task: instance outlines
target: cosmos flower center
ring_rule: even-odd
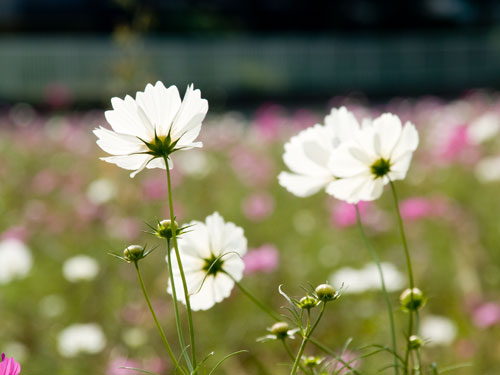
[[[175,149],[178,140],[172,141],[170,134],[166,136],[158,136],[155,131],[155,136],[153,140],[148,142],[142,139],[139,139],[148,147],[149,151],[147,153],[155,157],[166,157],[172,153]]]
[[[222,270],[222,265],[223,267],[224,262],[220,257],[216,257],[216,256],[212,254],[209,258],[205,258],[204,261],[205,263],[203,267],[203,270],[207,272],[208,275],[215,275]]]
[[[380,178],[384,176],[388,173],[390,172],[391,166],[390,160],[384,159],[385,158],[381,158],[377,160],[370,166],[371,172],[375,177],[376,178]]]

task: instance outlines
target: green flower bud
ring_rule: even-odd
[[[284,322],[278,322],[274,324],[273,325],[269,330],[272,334],[276,335],[276,337],[280,339],[284,339],[287,335],[290,328],[288,323]]]
[[[330,285],[328,284],[322,284],[318,286],[317,286],[315,290],[315,293],[319,300],[325,301],[331,301],[337,298],[336,290]]]
[[[299,308],[304,309],[309,309],[313,308],[318,305],[319,301],[314,297],[309,295],[305,295],[307,296],[302,297],[299,302],[298,305]]]
[[[421,290],[417,288],[409,289],[404,290],[400,297],[400,302],[403,310],[408,311],[415,311],[419,309],[424,306],[426,302],[426,298]]]
[[[305,356],[301,358],[304,365],[305,366],[311,368],[318,366],[323,360],[323,358],[314,356]]]
[[[175,230],[177,234],[178,232],[178,223],[174,220],[173,226],[171,220],[166,219],[168,220],[162,220],[162,221],[158,223],[155,233],[156,236],[162,238],[169,240],[173,237],[173,233]]]
[[[129,245],[123,252],[123,257],[126,261],[130,263],[134,263],[143,258],[144,256],[145,248],[141,246],[137,245]]]
[[[408,338],[408,348],[411,350],[417,349],[421,347],[422,346],[422,342],[421,338],[415,335],[413,335]]]

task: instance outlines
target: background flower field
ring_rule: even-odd
[[[256,110],[224,112],[210,110],[199,137],[205,148],[173,155],[174,203],[179,224],[200,220],[215,211],[244,228],[249,247],[242,284],[277,310],[286,303],[277,290],[281,283],[289,295],[302,296],[306,287],[329,281],[338,289],[344,284],[342,297],[330,306],[315,335],[338,352],[352,336],[348,354],[354,356],[364,352],[362,347],[373,342],[386,344],[387,326],[384,304],[369,256],[356,230],[354,207],[322,194],[300,200],[278,185],[277,174],[286,168],[282,162],[283,144],[298,131],[322,121],[331,108],[344,105],[360,119],[389,111],[417,125],[421,140],[406,180],[397,182],[418,285],[430,299],[422,312],[421,336],[430,340],[423,348],[426,361],[439,361],[440,367],[468,362],[473,366],[452,371],[457,374],[497,374],[500,370],[499,326],[500,242],[498,193],[500,186],[500,101],[498,94],[476,91],[451,101],[428,96],[410,100],[397,98],[373,104],[358,97],[340,97],[308,107],[265,103]],[[131,180],[127,172],[97,159],[105,155],[96,145],[92,129],[105,123],[102,108],[82,111],[35,109],[25,103],[4,107],[0,115],[0,208],[0,316],[0,350],[18,359],[25,374],[136,374],[119,366],[137,367],[168,373],[169,368],[131,267],[108,255],[134,243],[160,247],[141,263],[145,281],[168,336],[175,337],[175,324],[169,296],[166,292],[168,278],[163,244],[148,232],[148,226],[168,216],[165,175],[159,170],[146,170]],[[200,354],[215,350],[213,363],[234,350],[249,350],[227,361],[220,371],[229,374],[287,374],[287,355],[276,342],[256,343],[273,323],[235,288],[229,298],[208,311],[194,312]],[[361,204],[361,215],[388,271],[388,284],[394,302],[405,287],[404,266],[390,194],[385,194],[377,202]],[[65,329],[76,324],[86,324],[85,342],[74,351],[62,349]],[[358,367],[377,369],[391,362],[389,356],[381,354],[358,361]],[[403,313],[396,312],[399,333],[403,331]]]

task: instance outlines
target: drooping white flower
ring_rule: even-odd
[[[0,284],[5,284],[15,279],[18,279],[26,277],[32,267],[33,261],[30,249],[20,240],[10,238],[0,242]]]
[[[64,262],[63,267],[63,274],[66,280],[73,282],[91,280],[95,278],[99,271],[99,265],[97,261],[93,258],[85,255],[80,255],[70,258]]]
[[[96,354],[102,351],[106,344],[106,339],[100,326],[95,323],[90,323],[86,324],[74,324],[67,327],[58,334],[58,349],[60,354],[65,357],[73,357],[81,353]]]
[[[303,197],[309,196],[330,185],[336,177],[328,164],[332,153],[339,145],[351,139],[359,128],[358,123],[353,114],[344,107],[339,109],[332,109],[330,114],[326,116],[324,125],[318,124],[304,130],[297,135],[291,138],[289,142],[285,144],[285,152],[283,156],[283,160],[292,173],[288,172],[281,172],[278,177],[280,184],[296,196]]]
[[[111,99],[113,110],[105,111],[105,116],[112,129],[98,128],[93,131],[98,138],[97,144],[106,152],[114,156],[101,159],[115,164],[124,169],[133,170],[132,177],[145,168],[160,168],[165,169],[165,163],[163,157],[167,157],[176,150],[183,150],[202,146],[201,142],[195,142],[201,128],[201,124],[208,110],[208,102],[201,98],[200,90],[194,90],[193,85],[188,86],[182,103],[176,86],[171,86],[167,89],[160,80],[154,85],[148,84],[143,92],[137,92],[135,99],[127,95],[123,100],[116,97]],[[169,157],[169,168],[173,167]]]
[[[399,118],[387,112],[374,120],[365,119],[361,127],[354,131],[354,136],[348,141],[343,143],[331,153],[328,165],[334,176],[338,178],[327,186],[327,192],[337,198],[350,203],[375,200],[382,194],[384,185],[390,181],[404,179],[410,164],[412,156],[418,145],[419,141],[418,133],[414,125],[408,122],[403,127]]]
[[[359,294],[371,290],[378,290],[382,289],[380,278],[377,266],[373,263],[370,263],[361,269],[356,269],[349,267],[345,267],[338,270],[330,276],[330,282],[334,285],[344,285],[345,289],[343,293]],[[403,288],[405,280],[404,275],[392,264],[384,261],[381,266],[387,291],[395,291],[400,290]]]
[[[205,222],[194,221],[189,224],[193,226],[177,240],[181,259],[185,274],[192,310],[206,310],[229,296],[234,285],[234,280],[238,281],[243,277],[244,263],[241,257],[247,252],[247,241],[244,235],[243,229],[230,222],[225,222],[219,214],[216,212],[206,218]],[[179,301],[185,303],[182,281],[174,250],[171,250],[172,265],[177,297]],[[172,294],[172,280],[169,280],[168,293]]]
[[[452,343],[456,337],[457,333],[457,328],[455,323],[451,320],[447,318],[442,316],[431,315],[423,318],[420,325],[420,332],[423,339],[427,342],[426,345],[431,346],[444,345],[448,345]]]

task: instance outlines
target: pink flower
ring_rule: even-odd
[[[267,193],[260,193],[249,196],[242,203],[242,209],[245,216],[249,219],[253,221],[258,221],[262,220],[266,218],[273,212],[275,204],[273,197]]]
[[[137,374],[137,371],[129,369],[123,368],[124,367],[141,368],[141,364],[137,361],[133,360],[123,357],[118,357],[109,364],[107,373],[110,375],[128,375]]]
[[[488,302],[480,305],[474,309],[473,314],[473,321],[476,326],[482,328],[487,328],[496,324],[500,321],[500,305],[492,302]]]
[[[331,218],[334,225],[341,228],[345,228],[351,226],[356,225],[357,220],[356,215],[355,205],[342,201],[338,201],[333,207],[331,215]],[[361,201],[358,205],[361,217],[364,218],[367,212],[370,208],[371,204],[370,202],[365,202]]]
[[[284,117],[283,110],[279,105],[273,104],[266,104],[257,110],[254,123],[259,136],[267,140],[271,141],[276,139],[279,135],[281,129],[285,121]]]
[[[244,149],[240,147],[235,147],[230,154],[232,168],[240,180],[247,186],[266,186],[272,178],[274,178],[273,164],[272,160],[261,152],[258,154]]]
[[[279,262],[279,253],[277,249],[274,245],[270,244],[265,244],[258,248],[250,251],[246,254],[243,258],[245,265],[245,273],[249,274],[257,272],[272,272],[278,266]]]
[[[334,374],[340,375],[349,374],[353,372],[348,368],[358,368],[360,360],[355,358],[357,354],[347,351],[341,355],[342,361],[336,360],[333,363],[332,369],[334,372]]]
[[[158,200],[165,199],[167,195],[167,187],[166,180],[164,176],[156,176],[150,177],[143,181],[142,186],[143,196],[149,200]]]
[[[401,203],[400,208],[402,217],[407,220],[416,220],[428,217],[443,216],[447,210],[447,206],[446,202],[440,199],[434,198],[429,199],[421,197],[414,197],[405,200]]]
[[[21,372],[21,368],[20,364],[15,361],[14,358],[5,358],[5,354],[3,353],[2,353],[0,365],[0,375],[17,375]]]

